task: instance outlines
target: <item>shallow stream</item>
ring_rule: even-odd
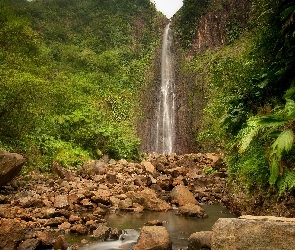
[[[157,212],[147,211],[143,213],[129,213],[121,212],[109,214],[106,218],[107,222],[108,220],[107,227],[123,229],[125,233],[121,239],[116,241],[111,241],[92,243],[82,248],[84,250],[113,250],[120,249],[129,250],[133,249],[138,237],[139,237],[140,229],[148,221],[157,220],[166,222],[163,225],[169,233],[173,245],[173,249],[187,249],[188,241],[188,237],[193,233],[200,231],[206,231],[211,230],[214,223],[220,218],[231,218],[236,216],[231,214],[224,208],[217,204],[215,205],[202,205],[208,217],[203,219],[197,218],[191,218],[176,215],[177,210],[172,210],[165,212]]]

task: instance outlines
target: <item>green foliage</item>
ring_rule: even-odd
[[[294,52],[295,45],[294,34],[294,1],[283,0],[279,1],[253,0],[251,4],[250,19],[245,28],[241,28],[234,20],[239,20],[239,13],[230,12],[227,21],[227,41],[230,45],[201,54],[197,54],[189,63],[189,69],[197,75],[196,83],[203,82],[206,104],[202,126],[199,130],[198,142],[205,148],[216,148],[224,150],[230,175],[232,181],[251,190],[257,186],[266,187],[270,185],[276,186],[280,194],[294,187],[292,179],[294,168],[294,121],[295,115],[294,92],[295,67]],[[222,2],[217,1],[210,10],[218,11],[217,4]],[[221,3],[220,9],[224,8]]]
[[[294,169],[285,169],[283,176],[279,179],[277,184],[278,186],[278,191],[279,195],[281,195],[285,193],[290,190],[294,190],[295,186],[295,173]]]
[[[291,151],[294,145],[294,132],[290,129],[285,129],[289,127],[289,126],[285,124],[291,124],[295,118],[294,113],[295,106],[295,102],[291,99],[287,99],[285,107],[283,110],[279,110],[273,115],[266,116],[262,117],[255,117],[250,119],[248,126],[240,131],[240,148],[240,152],[245,152],[253,140],[257,139],[259,135],[266,140],[266,145],[270,144],[267,155],[269,160],[270,172],[269,184],[275,184],[279,176],[283,174],[283,160],[286,155]],[[289,90],[285,96],[289,96],[291,90]]]
[[[164,17],[159,17],[154,5],[148,0],[105,0],[101,1],[51,0],[26,1],[20,0],[3,0],[0,4],[0,126],[0,147],[25,154],[30,165],[48,171],[52,161],[57,161],[68,167],[76,167],[88,158],[100,158],[104,153],[116,159],[138,159],[140,141],[136,135],[137,114],[140,92],[148,84],[147,72],[154,59],[154,55],[161,38]]]
[[[175,36],[179,39],[181,40],[181,44],[184,49],[187,49],[191,44],[197,28],[199,24],[200,17],[208,10],[208,8],[213,1],[211,0],[204,0],[200,1],[190,0],[184,0],[183,3],[183,7],[178,11],[176,16],[173,21],[174,21],[175,25]]]
[[[265,154],[264,142],[260,140],[256,140],[251,143],[245,152],[242,154],[233,149],[227,154],[227,160],[229,173],[231,181],[238,185],[243,187],[250,191],[254,190],[258,186],[264,187],[268,185],[267,184],[269,177],[269,173],[268,160]]]
[[[218,172],[218,170],[214,169],[211,167],[207,167],[203,169],[205,170],[204,171],[205,175],[211,175]]]

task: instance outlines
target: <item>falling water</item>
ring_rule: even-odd
[[[173,54],[171,50],[173,41],[173,37],[172,32],[170,28],[170,24],[168,24],[165,29],[163,37],[162,49],[161,68],[161,88],[159,94],[159,102],[157,111],[156,122],[156,153],[169,154],[173,152],[173,148],[175,133],[175,106],[174,77]]]

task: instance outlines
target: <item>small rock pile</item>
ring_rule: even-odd
[[[87,162],[78,171],[70,171],[64,168],[57,163],[52,164],[52,173],[48,174],[32,173],[26,176],[20,176],[7,185],[0,188],[0,249],[35,249],[39,246],[57,249],[67,249],[68,245],[63,235],[73,233],[86,236],[91,235],[93,239],[101,241],[119,238],[121,230],[107,227],[105,217],[107,213],[119,210],[134,212],[141,212],[145,210],[166,211],[175,206],[179,206],[178,213],[184,216],[205,217],[204,210],[199,206],[199,202],[210,204],[219,202],[222,198],[225,185],[226,170],[220,156],[215,154],[160,155],[152,154],[140,163],[133,162],[108,160],[95,160]],[[88,242],[85,238],[83,242]]]

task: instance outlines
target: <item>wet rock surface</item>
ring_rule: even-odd
[[[224,193],[226,171],[222,164],[220,156],[214,154],[160,155],[154,154],[149,156],[142,162],[128,162],[124,160],[94,161],[88,162],[82,167],[76,171],[66,170],[56,163],[53,164],[53,173],[49,174],[31,173],[25,176],[20,176],[8,184],[0,188],[0,239],[1,249],[6,249],[46,247],[52,247],[57,241],[59,235],[75,234],[87,237],[91,235],[94,240],[101,241],[111,238],[118,238],[120,234],[118,229],[107,228],[105,215],[120,210],[132,212],[142,212],[146,210],[159,211],[166,211],[172,209],[172,205],[183,207],[180,216],[189,216],[204,217],[203,211],[197,207],[199,202],[210,204],[220,202]],[[186,193],[181,199],[175,190]],[[210,175],[205,173],[207,168],[214,169]],[[65,239],[60,237],[58,241],[65,241],[62,245],[68,247]],[[12,230],[11,225],[15,225]]]

